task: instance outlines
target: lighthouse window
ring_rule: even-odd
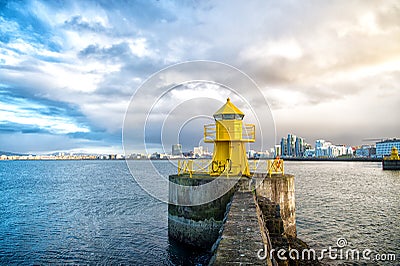
[[[244,116],[245,115],[237,114],[216,114],[218,115],[214,115],[214,119],[217,121],[222,120],[242,120]]]
[[[235,119],[238,120],[242,120],[244,116],[245,115],[235,114]]]
[[[223,114],[223,119],[226,120],[234,120],[235,118],[235,114]]]
[[[217,114],[219,115],[214,115],[215,120],[218,120],[216,121],[221,120],[222,120],[222,114]]]

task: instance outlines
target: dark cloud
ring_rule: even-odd
[[[108,48],[101,47],[97,44],[92,44],[87,47],[78,53],[79,57],[83,59],[91,59],[111,61],[111,62],[116,61],[118,62],[123,61],[127,61],[133,56],[129,47],[129,43],[124,42],[115,44]]]
[[[41,133],[50,134],[50,132],[49,131],[42,128],[40,128],[34,125],[18,124],[20,123],[5,122],[7,123],[1,123],[0,134],[5,133],[24,133],[22,134],[29,133]]]
[[[28,72],[34,72],[38,73],[43,72],[38,69],[38,68],[34,66],[24,65],[19,66],[7,65],[3,64],[5,65],[0,65],[0,69],[15,71]]]
[[[41,97],[35,94],[35,91],[33,91],[28,88],[12,88],[10,89],[0,89],[1,102],[15,105],[23,110],[32,111],[36,112],[37,114],[53,116],[59,116],[72,117],[76,119],[83,119],[84,115],[79,111],[79,107],[70,103],[56,101]]]
[[[121,144],[121,132],[113,133],[109,133],[103,130],[99,129],[100,130],[93,130],[90,132],[83,132],[69,133],[65,135],[69,137],[72,139],[84,140],[97,141],[101,142],[107,145],[113,145],[120,146]]]
[[[28,153],[44,153],[58,151],[66,151],[75,149],[79,150],[83,147],[87,149],[94,148],[102,147],[102,150],[105,151],[107,147],[111,147],[113,143],[100,141],[89,141],[86,139],[79,139],[71,138],[65,135],[59,135],[36,133],[16,133],[0,133],[0,143],[1,147],[5,150],[10,151]],[[98,153],[101,153],[101,150],[98,150]]]
[[[64,24],[67,29],[70,29],[78,31],[84,31],[82,32],[88,31],[92,31],[97,33],[104,32],[107,30],[100,22],[88,22],[83,20],[82,16],[78,15],[77,15],[65,21]]]

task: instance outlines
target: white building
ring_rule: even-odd
[[[321,139],[320,140],[316,140],[315,145],[315,156],[318,157],[328,157],[329,155],[328,147],[332,145],[332,143]]]
[[[182,156],[182,145],[180,144],[173,144],[172,147],[172,153],[170,153],[174,156]]]
[[[256,153],[256,151],[254,150],[251,150],[247,151],[247,154],[248,158],[254,158]]]
[[[304,153],[304,157],[315,157],[315,149],[306,149]]]
[[[207,156],[209,155],[208,150],[208,148],[203,146],[198,146],[200,147],[194,147],[193,153],[194,155],[194,157],[202,157]]]
[[[364,145],[357,149],[356,148],[355,155],[358,157],[375,157],[376,153],[376,148],[370,145]]]
[[[350,147],[350,149],[344,145],[333,145],[331,142],[327,141],[320,139],[322,140],[317,140],[315,143],[315,157],[330,157],[330,158],[342,156],[347,155],[352,155],[352,151]]]
[[[123,159],[126,157],[122,154],[117,154],[116,157],[116,159],[121,160],[119,159]]]

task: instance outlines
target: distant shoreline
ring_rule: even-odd
[[[299,161],[304,162],[308,161],[317,162],[330,162],[328,161],[335,162],[382,162],[382,158],[280,158],[286,161]],[[169,159],[111,159],[92,159],[87,158],[83,159],[4,159],[0,161],[121,161],[125,160],[134,161],[141,161],[145,160],[158,161],[166,161]],[[211,161],[211,158],[182,158],[180,159],[174,158],[168,160],[202,160],[206,159]],[[250,158],[249,161],[260,160],[272,160],[275,158],[268,158],[258,159]]]
[[[381,162],[382,160],[382,158],[280,158],[283,159],[285,161],[329,161],[338,162],[336,161],[343,162]],[[259,160],[257,159],[249,159],[252,160]]]

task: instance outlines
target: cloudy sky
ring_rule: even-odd
[[[304,137],[310,144],[320,137],[337,144],[360,145],[363,138],[400,137],[399,109],[400,63],[400,1],[144,1],[61,1],[0,1],[0,150],[4,151],[41,153],[52,151],[121,152],[121,134],[125,112],[134,93],[152,74],[166,67],[188,60],[211,60],[229,64],[247,74],[257,83],[268,102],[274,118],[277,138],[291,133]],[[266,108],[255,100],[251,104],[253,108]],[[220,107],[220,102],[211,102],[215,107],[212,112]],[[182,143],[188,150],[192,143]],[[220,97],[225,98],[219,90],[215,89]],[[206,108],[205,115],[213,114]]]

